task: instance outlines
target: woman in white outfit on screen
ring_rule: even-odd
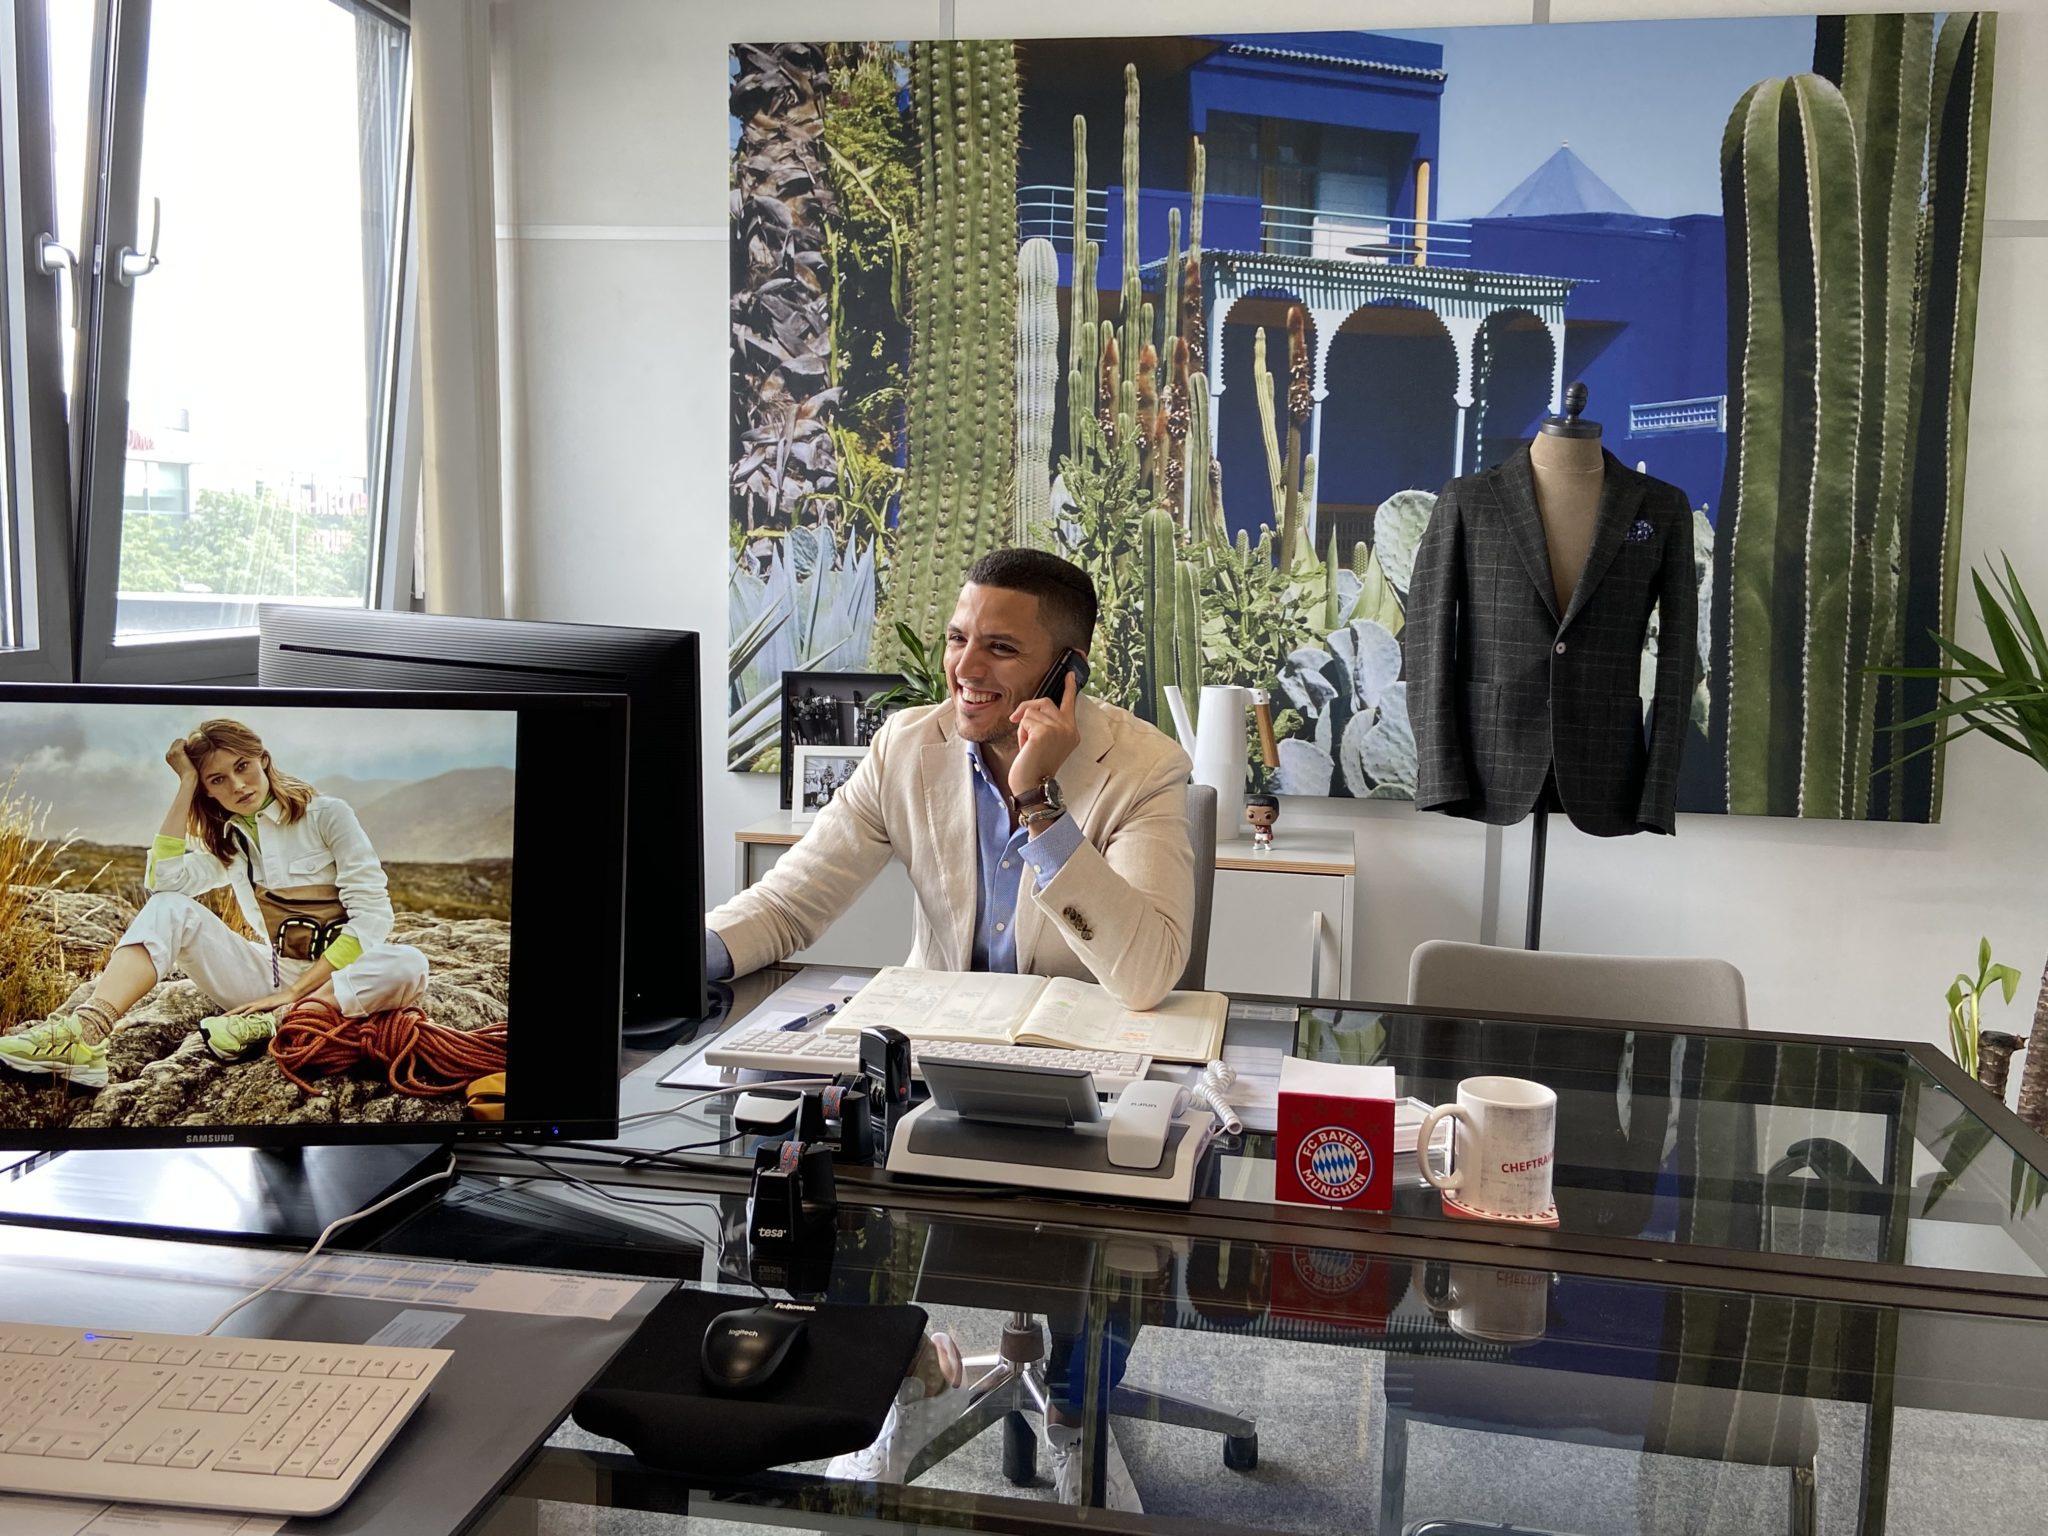
[[[265,1045],[283,1013],[307,998],[322,1000],[350,1018],[417,1003],[427,992],[428,960],[415,947],[387,942],[394,918],[382,864],[349,805],[276,768],[258,735],[239,722],[217,718],[171,744],[164,759],[177,776],[178,786],[148,856],[144,884],[153,893],[121,937],[89,999],[72,1012],[0,1039],[0,1066],[63,1075],[82,1087],[101,1087],[106,1082],[105,1041],[129,1008],[161,981],[182,970],[224,1011],[203,1025],[210,1049],[223,1059],[236,1059]],[[194,898],[227,886],[257,940],[240,935]]]

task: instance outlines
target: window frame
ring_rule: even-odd
[[[15,5],[0,14],[0,230],[8,257],[0,267],[0,370],[1,432],[0,459],[8,478],[0,502],[0,537],[8,546],[0,577],[9,583],[6,606],[18,623],[0,623],[0,680],[61,681],[74,677],[70,458],[64,423],[64,300],[78,301],[79,265],[52,274],[41,271],[43,244],[64,234],[58,227],[49,91],[46,17],[39,5]],[[80,231],[71,231],[69,250],[79,250]]]
[[[143,243],[138,202],[152,0],[95,0],[84,197],[77,233],[79,318],[68,424],[65,419],[61,294],[32,292],[38,230],[54,226],[55,197],[44,10],[33,1],[14,7],[16,79],[24,83],[4,128],[29,150],[6,177],[8,202],[24,202],[17,269],[29,291],[25,326],[7,325],[8,360],[23,349],[44,362],[26,399],[11,387],[9,421],[22,420],[33,451],[24,461],[34,473],[33,499],[12,498],[13,506],[34,506],[32,542],[24,532],[22,570],[34,570],[39,645],[0,652],[0,676],[133,684],[254,682],[258,644],[253,630],[115,639],[125,495],[133,305],[149,277],[125,285],[114,278],[118,250]],[[372,607],[411,607],[420,469],[420,371],[414,343],[417,311],[417,198],[412,135],[414,64],[410,6],[395,0],[331,0],[346,12],[376,17],[407,32],[399,117],[389,293],[379,347],[382,385],[373,412],[373,454],[366,479],[371,515],[365,600]]]

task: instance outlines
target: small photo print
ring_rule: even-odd
[[[868,751],[866,746],[827,746],[796,748],[793,775],[796,790],[791,816],[792,822],[807,822],[815,818],[818,813],[849,780]]]

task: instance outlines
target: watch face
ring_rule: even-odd
[[[1056,779],[1048,778],[1041,787],[1044,803],[1056,811],[1064,809],[1064,800]]]

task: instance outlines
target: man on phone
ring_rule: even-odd
[[[906,864],[917,899],[911,967],[1011,971],[1098,981],[1126,1008],[1150,1008],[1174,987],[1188,960],[1194,882],[1184,800],[1190,759],[1170,738],[1130,713],[1081,694],[1098,607],[1092,582],[1080,567],[1044,551],[1005,548],[982,557],[969,572],[945,635],[946,703],[899,711],[877,733],[867,755],[821,810],[803,838],[763,879],[706,915],[709,975],[744,974],[814,943],[892,858]]]

